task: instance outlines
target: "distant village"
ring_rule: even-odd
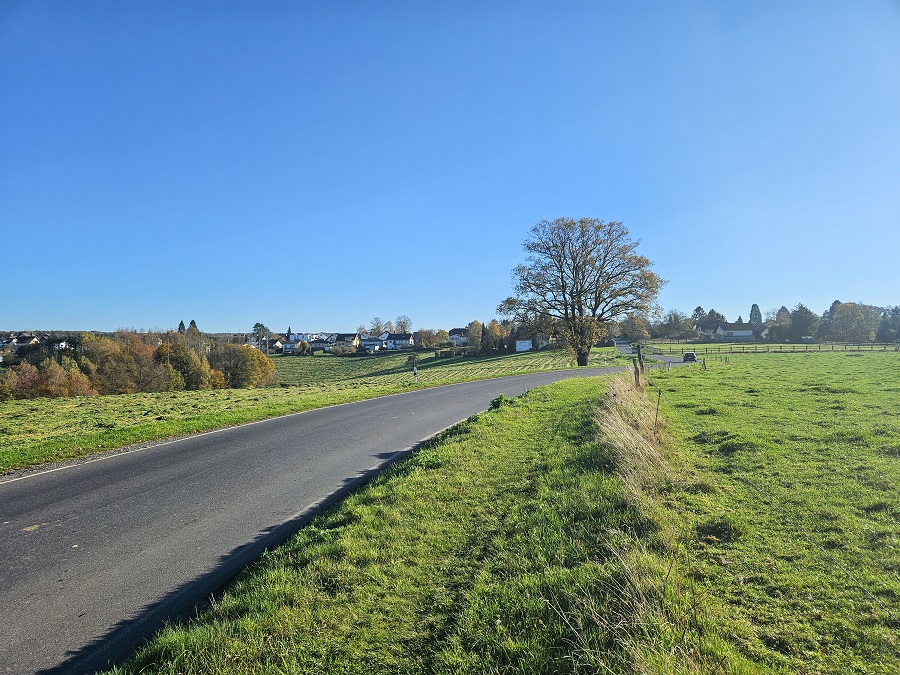
[[[284,338],[264,338],[260,340],[252,335],[247,343],[258,349],[272,353],[280,353],[284,355],[311,354],[318,351],[339,353],[348,351],[372,354],[385,351],[393,351],[414,349],[417,345],[414,333],[394,333],[385,331],[374,337],[365,332],[345,333],[320,332],[316,333],[296,333],[288,331]],[[455,328],[448,332],[447,343],[456,348],[468,345],[468,328]]]

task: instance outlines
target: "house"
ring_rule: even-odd
[[[713,333],[713,339],[717,341],[731,342],[744,341],[755,341],[754,326],[748,323],[718,323]]]
[[[289,342],[291,341],[285,341],[282,346],[282,353],[285,355],[293,355],[301,352],[301,341]]]
[[[693,328],[698,334],[700,338],[707,339],[714,339],[714,335],[719,323],[717,322],[696,322],[693,327]]]
[[[369,353],[374,353],[386,349],[386,342],[379,337],[371,337],[368,336],[360,338],[360,346]]]
[[[24,333],[16,336],[12,336],[9,342],[9,347],[14,351],[26,346],[36,345],[41,344],[41,340],[35,335],[28,333]]]
[[[449,333],[449,337],[448,341],[456,347],[466,346],[468,342],[468,328],[453,328]]]
[[[322,333],[313,339],[308,341],[310,352],[321,351],[330,352],[334,344],[334,341],[337,335],[336,333],[330,334]]]
[[[356,349],[360,346],[360,334],[358,333],[351,334],[347,333],[339,333],[335,335],[332,343],[332,347],[338,347]]]
[[[384,334],[384,338],[386,349],[391,350],[410,349],[414,347],[414,340],[412,334],[408,333],[401,333],[397,334],[393,333]]]
[[[293,342],[298,342],[302,341],[311,342],[329,334],[323,333],[313,333],[307,332],[295,333],[291,332],[287,336],[288,341]]]

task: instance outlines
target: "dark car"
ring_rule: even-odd
[[[683,362],[696,362],[697,358],[695,352],[689,351],[683,354]]]

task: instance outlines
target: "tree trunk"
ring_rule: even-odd
[[[577,364],[580,368],[588,365],[589,351],[579,351],[576,353],[577,359]]]

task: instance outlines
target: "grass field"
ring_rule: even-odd
[[[662,390],[662,409],[669,422],[667,434],[683,453],[678,469],[687,487],[661,496],[682,523],[684,540],[690,543],[690,573],[708,596],[723,599],[723,628],[750,659],[780,672],[900,673],[900,387],[900,355],[893,353],[851,353],[731,355],[728,365],[713,361],[707,373],[698,368],[652,372],[651,395]]]
[[[329,355],[274,357],[277,380],[284,385],[309,386],[313,387],[332,386],[348,383],[354,387],[397,387],[410,386],[412,379],[412,365],[408,362],[411,354],[401,353],[372,357],[333,357]],[[420,382],[429,385],[435,385],[536,372],[571,368],[575,366],[572,356],[565,350],[546,351],[478,357],[435,358],[431,352],[416,353],[416,365]],[[589,366],[599,366],[630,363],[630,358],[626,359],[613,348],[594,350]]]
[[[276,376],[282,385],[263,389],[198,391],[49,399],[17,400],[0,403],[0,472],[78,457],[95,452],[142,442],[183,435],[305,410],[426,387],[491,377],[575,367],[570,358],[564,351],[545,351],[483,358],[443,359],[426,358],[418,361],[418,383],[414,384],[407,354],[400,354],[374,358],[316,357],[275,357]],[[590,365],[603,365],[623,361],[613,349],[595,350]]]
[[[628,379],[605,381],[612,392],[599,401],[595,382],[571,381],[540,388],[457,427],[317,519],[292,540],[247,570],[208,612],[185,625],[172,626],[119,672],[207,673],[580,673],[900,673],[900,434],[900,357],[894,353],[827,354],[746,355],[708,366],[652,371],[644,396],[629,394]]]

